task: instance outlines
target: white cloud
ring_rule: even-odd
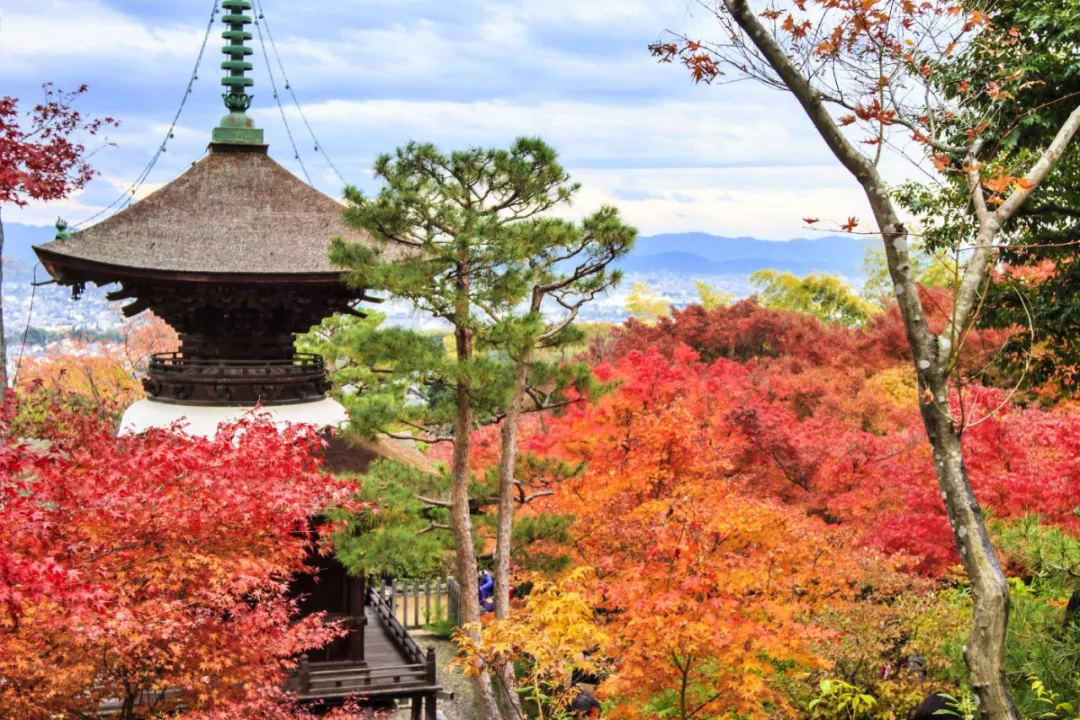
[[[632,22],[638,25],[661,16],[657,9],[657,2],[651,5],[643,0],[522,0],[518,10],[522,16],[540,22],[567,22],[609,26],[613,23],[627,23]]]
[[[573,174],[584,186],[568,217],[578,217],[606,203],[616,205],[626,220],[646,235],[674,232],[704,231],[729,236],[745,235],[777,240],[812,236],[815,231],[803,229],[803,217],[820,217],[823,229],[835,228],[834,219],[842,222],[852,215],[870,222],[868,203],[857,185],[840,166],[828,164],[795,168],[787,167],[719,169],[698,169],[582,170]],[[640,199],[626,198],[627,187],[648,189]]]
[[[50,66],[70,62],[72,58],[79,58],[82,62],[93,63],[108,59],[127,59],[130,64],[130,72],[139,73],[169,59],[194,58],[206,29],[193,24],[156,27],[139,21],[92,0],[57,0],[53,2],[16,2],[0,19],[0,63],[7,75],[21,69],[40,74]]]
[[[334,100],[304,107],[304,114],[325,138],[334,138],[336,146],[354,137],[353,148],[362,145],[372,155],[411,140],[431,141],[449,148],[485,144],[505,144],[519,135],[539,135],[558,149],[566,162],[579,167],[621,166],[626,167],[687,165],[692,166],[802,165],[817,162],[828,155],[821,143],[807,143],[785,114],[775,113],[765,116],[752,107],[724,103],[679,101],[602,103],[578,101],[557,101],[528,104],[500,101],[455,102],[391,100],[359,101]],[[286,112],[298,121],[295,109]],[[271,120],[266,110],[259,117]]]
[[[505,145],[518,135],[540,135],[559,150],[564,162],[585,187],[572,212],[585,212],[605,202],[616,204],[645,233],[693,230],[783,238],[804,234],[802,216],[844,220],[851,215],[869,218],[862,194],[829,154],[791,98],[746,84],[716,88],[692,86],[682,67],[658,66],[644,48],[667,28],[715,37],[715,19],[680,0],[344,0],[328,8],[300,0],[263,0],[283,59],[309,119],[325,148],[348,179],[369,189],[372,158],[412,139],[434,142],[447,149],[473,145]],[[32,77],[27,92],[42,78],[90,76],[92,101],[120,116],[122,128],[110,134],[121,145],[94,158],[103,175],[86,191],[65,202],[13,212],[13,221],[52,225],[58,213],[77,223],[130,186],[163,139],[203,35],[207,4],[199,0],[178,0],[171,4],[145,3],[125,15],[102,0],[6,0],[0,23],[0,77]],[[139,196],[176,176],[200,156],[221,111],[216,75],[219,38],[215,31],[181,126]],[[257,54],[255,114],[278,160],[299,174],[269,90],[266,65]],[[341,184],[314,150],[294,108],[288,111],[292,130],[313,178],[322,190],[336,196]],[[911,171],[890,166],[889,176],[900,180]]]

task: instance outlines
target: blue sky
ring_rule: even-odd
[[[324,148],[349,182],[373,190],[372,158],[412,139],[434,142],[445,148],[506,144],[517,135],[539,135],[559,149],[564,163],[584,187],[569,215],[582,214],[611,202],[646,234],[691,231],[781,239],[808,235],[799,218],[809,215],[833,219],[866,214],[866,205],[855,184],[836,164],[789,97],[745,83],[719,87],[693,86],[679,66],[657,65],[645,48],[668,28],[707,38],[720,30],[691,0],[263,0],[265,13],[293,88]],[[67,89],[86,82],[91,89],[79,106],[90,113],[114,115],[123,125],[109,136],[117,144],[94,157],[102,176],[68,202],[5,211],[4,221],[50,225],[58,214],[76,224],[110,202],[134,180],[164,137],[194,64],[214,0],[5,0],[0,15],[0,93],[33,102],[45,80]],[[220,98],[221,26],[217,22],[187,109],[143,193],[169,181],[204,153],[210,130],[224,112]],[[254,116],[267,135],[273,157],[299,175],[256,40]],[[335,197],[342,185],[315,149],[294,108],[285,108],[302,157],[317,187]]]

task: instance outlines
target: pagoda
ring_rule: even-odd
[[[121,425],[122,434],[184,422],[191,434],[212,435],[220,422],[236,419],[257,405],[268,409],[275,421],[335,426],[348,421],[343,407],[325,395],[330,383],[321,357],[296,353],[293,339],[333,313],[357,313],[354,307],[368,296],[344,282],[342,272],[328,261],[331,238],[367,244],[371,237],[344,224],[341,204],[306,184],[269,157],[263,134],[247,113],[251,105],[250,31],[249,0],[223,0],[225,31],[223,97],[227,113],[213,132],[208,154],[177,179],[96,225],[75,233],[60,232],[54,241],[34,248],[44,267],[57,282],[79,292],[89,283],[120,286],[108,295],[110,300],[127,302],[122,311],[128,318],[150,309],[174,328],[181,338],[178,352],[153,356],[144,383],[148,398],[128,408]]]

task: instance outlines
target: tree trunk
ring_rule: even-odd
[[[510,573],[515,491],[515,469],[517,450],[518,424],[529,368],[529,359],[517,361],[512,394],[501,429],[501,449],[498,480],[498,506],[497,539],[495,554],[495,618],[504,618],[509,615],[510,589]]]
[[[963,460],[960,436],[949,411],[948,370],[959,345],[954,338],[944,343],[930,331],[912,272],[907,239],[908,233],[897,216],[888,187],[875,165],[857,150],[843,134],[811,84],[764,27],[746,0],[722,0],[724,6],[794,96],[832,153],[862,186],[885,245],[886,257],[919,380],[920,408],[929,442],[932,447],[939,486],[972,589],[974,603],[972,632],[964,652],[973,691],[982,720],[1021,720],[1005,679],[1005,644],[1009,611],[1008,585],[989,538],[981,508],[975,500]],[[987,262],[986,250],[980,246],[970,263]],[[972,282],[966,272],[964,283]]]
[[[460,586],[460,621],[470,635],[479,640],[480,616],[478,570],[471,520],[469,496],[469,466],[473,415],[470,379],[465,371],[459,370],[457,377],[455,439],[451,475],[451,524],[454,537],[457,573]],[[498,720],[500,716],[490,677],[486,669],[482,669],[473,679],[475,697],[481,720]],[[472,341],[470,331],[460,327],[455,332],[456,349],[459,363],[467,361],[472,356]]]
[[[3,259],[4,237],[2,218],[0,218],[0,391],[8,387],[7,360],[7,352],[3,311]],[[4,393],[0,392],[0,405],[4,402],[5,398]]]
[[[955,539],[972,589],[973,609],[973,625],[970,637],[963,650],[971,684],[982,718],[989,720],[1019,720],[1020,716],[1009,691],[1005,671],[1005,654],[1010,603],[1008,584],[987,530],[982,511],[973,493],[963,456],[960,436],[948,411],[948,388],[945,376],[935,367],[931,372],[920,371],[920,391],[929,392],[934,400],[921,403],[921,412],[934,457],[937,477]]]
[[[529,369],[529,357],[517,360],[512,394],[501,429],[501,450],[498,480],[498,509],[494,575],[495,587],[495,616],[500,619],[508,617],[510,608],[510,579],[515,486],[515,468],[517,452],[517,430]],[[505,701],[518,717],[524,717],[516,687],[516,679],[512,663],[503,663],[495,668]]]

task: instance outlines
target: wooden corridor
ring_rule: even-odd
[[[343,568],[335,575],[333,564],[324,560],[322,592],[311,598],[329,617],[341,621],[349,631],[347,636],[314,653],[302,656],[296,671],[284,681],[285,690],[295,692],[300,703],[313,705],[315,712],[353,700],[366,707],[383,708],[395,701],[410,700],[412,719],[437,720],[437,699],[451,699],[453,695],[444,691],[439,683],[434,647],[423,652],[398,619],[385,598],[361,579],[346,577]],[[122,711],[122,702],[115,700],[103,702],[98,711],[99,718],[117,715]],[[175,695],[175,691],[166,690],[144,698],[146,703],[159,702]]]
[[[354,579],[350,584],[350,597],[363,597],[363,619],[354,615],[344,620],[351,633],[345,640],[345,658],[330,650],[326,658],[314,661],[307,655],[302,657],[296,674],[289,678],[285,688],[295,692],[301,702],[319,702],[330,706],[354,698],[366,703],[406,699],[411,699],[412,717],[418,720],[422,717],[435,720],[438,697],[446,695],[438,681],[434,647],[423,652],[395,615],[386,600],[373,588],[365,588],[363,582]]]

